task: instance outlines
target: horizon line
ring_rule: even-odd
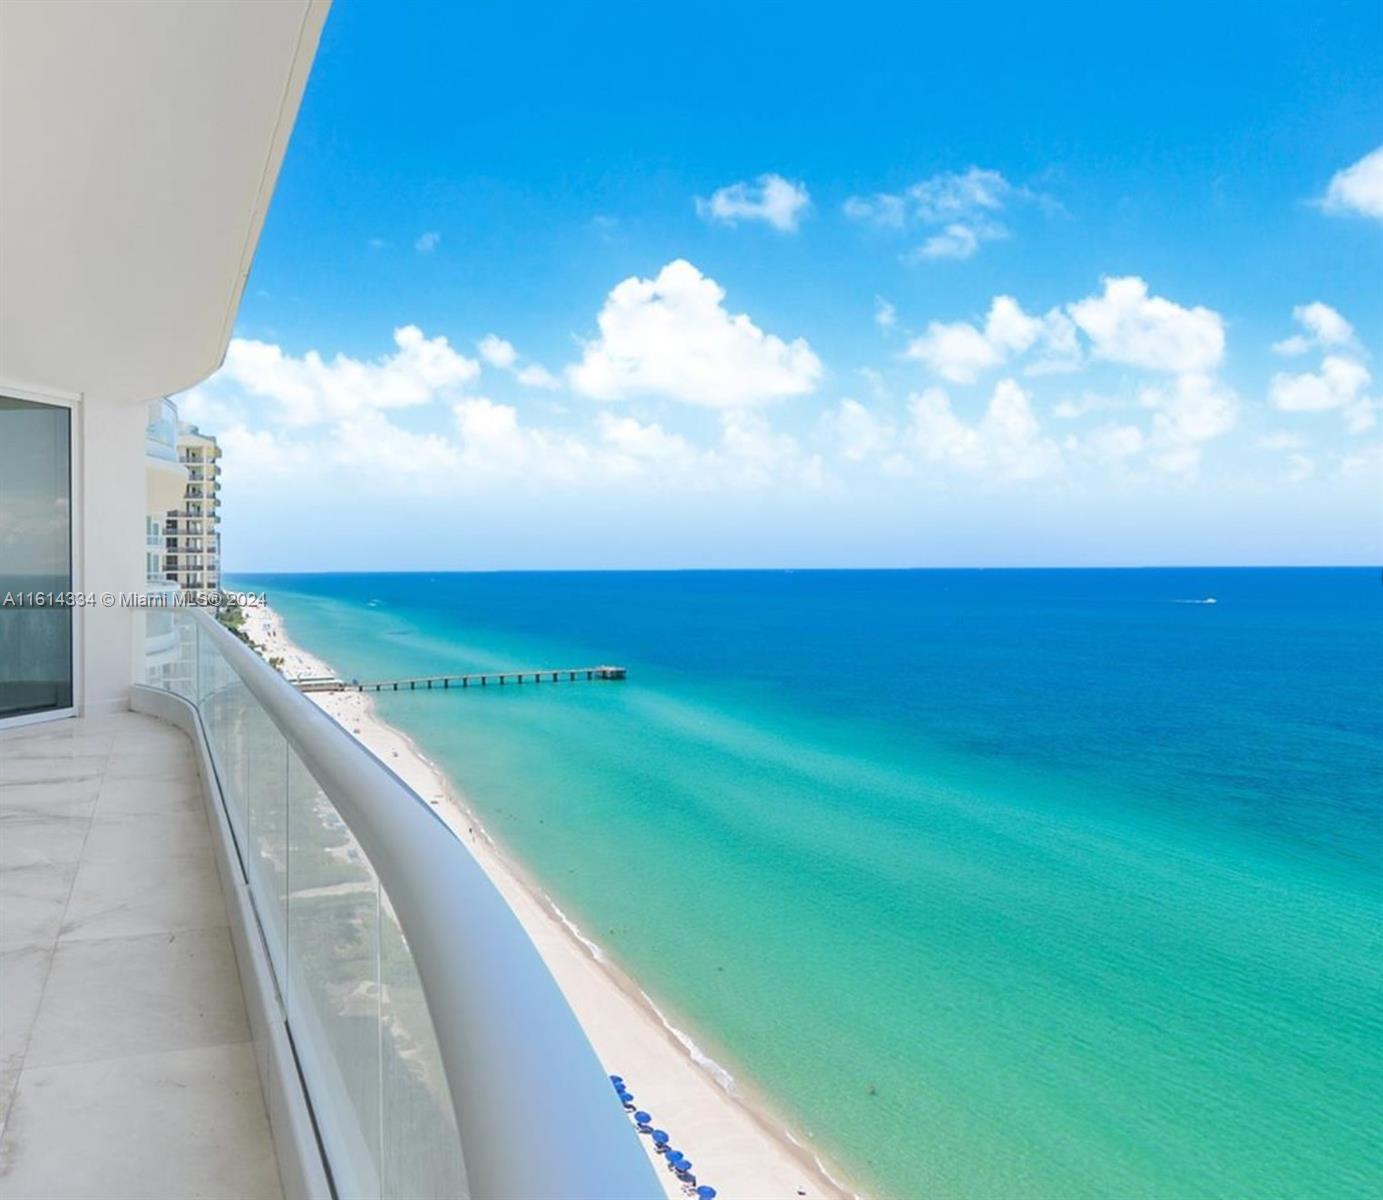
[[[245,568],[224,571],[222,576],[251,575],[386,575],[487,574],[661,574],[684,573],[894,573],[933,571],[1127,571],[1188,570],[1339,570],[1383,572],[1383,563],[1239,563],[1173,563],[1165,564],[942,565],[912,566],[764,566],[606,567],[516,567],[356,568],[321,568],[310,570],[261,569]]]

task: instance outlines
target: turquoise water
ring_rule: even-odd
[[[901,1198],[1359,1197],[1383,1195],[1383,617],[1376,572],[1183,570],[370,575],[239,577],[233,584],[266,588],[291,637],[350,677],[613,662],[630,667],[629,682],[381,695],[381,715],[413,735],[562,905],[739,1079],[750,1081],[869,1192]]]

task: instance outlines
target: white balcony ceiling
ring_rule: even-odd
[[[119,401],[145,400],[189,387],[215,370],[221,361],[330,0],[65,0],[3,0],[0,4],[0,384]]]

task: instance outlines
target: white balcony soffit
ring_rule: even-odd
[[[189,388],[216,369],[225,352],[244,284],[329,5],[329,0],[209,0],[157,3],[134,0],[4,0],[0,5],[0,382],[41,391],[86,395],[93,400],[143,400]]]

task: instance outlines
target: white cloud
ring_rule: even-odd
[[[1380,404],[1377,400],[1363,398],[1347,406],[1343,413],[1347,432],[1353,435],[1362,434],[1372,429],[1377,423],[1377,414]]]
[[[897,315],[895,306],[881,297],[875,297],[875,312],[874,317],[875,321],[881,328],[886,330],[891,329],[897,324]]]
[[[1105,278],[1103,295],[1086,298],[1068,307],[1070,316],[1091,341],[1093,354],[1100,359],[1142,368],[1172,372],[1203,372],[1217,367],[1223,358],[1225,342],[1223,321],[1217,312],[1203,307],[1186,308],[1163,298],[1148,295],[1148,286],[1140,277]]]
[[[815,489],[824,483],[824,466],[819,456],[804,456],[796,439],[789,434],[773,430],[763,413],[738,410],[721,414],[721,442],[712,460],[716,474],[735,486],[754,488],[769,486],[776,481],[790,482]]]
[[[522,386],[546,390],[555,390],[561,387],[560,380],[548,369],[538,364],[530,364],[518,369],[515,374],[516,379]]]
[[[1194,473],[1199,464],[1202,444],[1226,435],[1237,423],[1239,406],[1235,393],[1209,374],[1189,372],[1177,376],[1168,383],[1154,385],[1144,389],[1141,395],[1142,404],[1154,412],[1148,443],[1153,465],[1169,473],[1188,475]]]
[[[871,197],[850,196],[843,204],[843,212],[851,219],[885,228],[902,229],[906,223],[908,214],[907,205],[903,197],[895,194],[881,193]]]
[[[946,323],[930,322],[925,334],[913,340],[905,352],[905,356],[925,363],[933,372],[950,381],[958,383],[971,383],[984,371],[1003,363],[1003,353],[975,326],[967,322]]]
[[[819,457],[804,455],[795,437],[772,429],[761,414],[750,412],[722,413],[717,439],[703,448],[659,424],[605,411],[598,413],[593,430],[564,431],[527,424],[516,408],[476,396],[454,405],[461,466],[472,478],[607,487],[612,480],[641,481],[656,488],[706,491],[729,487],[752,490],[785,485],[819,486],[823,475]]]
[[[418,237],[414,244],[416,249],[419,253],[426,254],[433,252],[442,240],[440,232],[436,231],[427,231]]]
[[[1269,401],[1280,411],[1313,413],[1334,410],[1341,410],[1347,432],[1357,435],[1366,432],[1377,423],[1378,400],[1366,394],[1372,381],[1371,374],[1360,359],[1364,352],[1351,325],[1338,311],[1319,301],[1293,309],[1293,316],[1306,331],[1275,344],[1274,350],[1286,354],[1299,354],[1319,348],[1324,354],[1316,372],[1282,373],[1273,376],[1269,386]]]
[[[312,446],[283,438],[270,431],[250,429],[244,422],[236,422],[217,431],[218,442],[225,460],[223,472],[228,481],[246,484],[311,467],[314,461],[314,450]]]
[[[1274,431],[1260,437],[1256,444],[1260,449],[1270,452],[1277,452],[1301,449],[1305,443],[1301,435],[1287,431]]]
[[[482,359],[489,365],[503,369],[508,369],[514,366],[518,356],[515,347],[508,341],[494,334],[488,334],[477,343],[477,348]]]
[[[490,366],[511,372],[522,387],[556,391],[561,385],[560,380],[551,372],[540,364],[532,363],[519,366],[520,355],[512,343],[494,334],[488,334],[476,344],[482,359]]]
[[[967,171],[941,173],[915,183],[901,193],[878,193],[872,196],[850,196],[842,207],[846,217],[881,228],[900,230],[911,227],[933,230],[909,256],[913,260],[968,259],[978,251],[982,243],[1008,237],[1008,230],[998,217],[1011,203],[1041,199],[1026,189],[1013,186],[999,172],[972,166]]]
[[[1147,440],[1143,430],[1135,425],[1105,425],[1092,431],[1083,438],[1076,439],[1074,444],[1104,464],[1119,464],[1143,452],[1146,447]]]
[[[1363,451],[1350,453],[1342,456],[1339,461],[1339,474],[1344,477],[1364,476],[1375,481],[1383,472],[1383,441],[1364,447]]]
[[[1027,369],[1037,374],[1072,368],[1080,358],[1074,327],[1068,318],[1055,308],[1042,317],[1028,316],[1011,296],[998,296],[992,301],[983,330],[968,322],[943,323],[931,321],[925,333],[908,344],[905,356],[922,362],[941,377],[955,383],[971,383],[982,373],[1040,345],[1046,352]]]
[[[977,213],[1000,211],[1017,191],[998,171],[972,167],[962,173],[941,173],[913,185],[908,190],[907,195],[920,219],[930,223],[941,223],[957,217],[970,217]]]
[[[667,264],[654,279],[630,277],[614,287],[598,317],[600,336],[584,345],[582,360],[566,369],[573,389],[594,399],[613,400],[636,396],[661,396],[704,407],[736,409],[812,392],[822,375],[822,363],[803,338],[787,342],[758,328],[746,314],[732,315],[723,307],[724,289],[683,259]]]
[[[971,425],[954,413],[949,396],[941,388],[930,388],[909,398],[910,424],[905,437],[924,461],[948,464],[966,472],[986,474],[999,480],[1029,480],[1051,473],[1061,465],[1061,453],[1055,442],[1043,436],[1028,393],[1010,378],[998,382],[981,418]]]
[[[1295,374],[1279,373],[1273,377],[1269,390],[1270,401],[1278,410],[1294,412],[1317,412],[1347,407],[1360,399],[1371,380],[1370,372],[1357,360],[1339,355],[1326,355],[1318,371]]]
[[[1314,475],[1315,471],[1315,462],[1309,457],[1300,453],[1293,453],[1288,456],[1286,476],[1289,482],[1295,483],[1302,482]]]
[[[733,225],[740,221],[764,221],[781,232],[796,232],[800,215],[811,202],[805,185],[790,181],[776,174],[768,173],[758,177],[755,183],[738,182],[716,190],[709,198],[698,197],[695,202],[697,211],[704,219]]]
[[[1356,214],[1383,221],[1383,146],[1380,146],[1350,166],[1336,173],[1330,181],[1322,205],[1327,212]]]
[[[345,418],[373,410],[411,407],[426,404],[434,398],[462,388],[479,376],[479,363],[456,352],[442,335],[429,340],[417,326],[407,325],[394,330],[395,354],[369,362],[339,354],[327,362],[314,349],[299,357],[284,353],[278,345],[243,338],[232,339],[222,368],[198,391],[214,400],[231,388],[243,394],[268,399],[277,405],[281,421],[290,426],[303,426]]]
[[[821,441],[849,462],[858,462],[884,451],[892,445],[895,435],[894,427],[854,399],[844,398],[837,407],[824,413],[818,423],[818,435]]]
[[[678,434],[669,433],[658,423],[643,423],[633,418],[604,411],[597,416],[601,443],[622,461],[626,471],[631,472],[650,467],[675,474],[684,471],[697,461],[699,453],[687,439]]]
[[[1079,419],[1089,413],[1121,406],[1115,399],[1094,393],[1087,392],[1077,397],[1067,397],[1055,403],[1052,407],[1052,415],[1058,419],[1066,421]]]
[[[1296,334],[1274,344],[1273,351],[1285,355],[1301,355],[1314,348],[1326,349],[1355,347],[1357,343],[1355,332],[1351,324],[1334,308],[1319,301],[1293,308],[1293,317],[1305,330],[1305,334]]]
[[[546,481],[568,481],[580,478],[590,466],[593,456],[591,447],[573,434],[523,425],[517,408],[482,397],[465,398],[452,406],[459,443],[459,453],[463,467],[480,479],[491,478],[514,479],[520,477]]]
[[[406,481],[427,483],[433,475],[455,470],[461,461],[455,445],[443,436],[433,433],[418,433],[400,428],[380,412],[362,412],[337,423],[330,447],[330,460],[337,465],[387,473]]]
[[[945,259],[964,260],[970,258],[979,250],[980,236],[976,229],[960,223],[954,223],[947,226],[940,232],[926,239],[916,252],[919,257],[925,259]]]

